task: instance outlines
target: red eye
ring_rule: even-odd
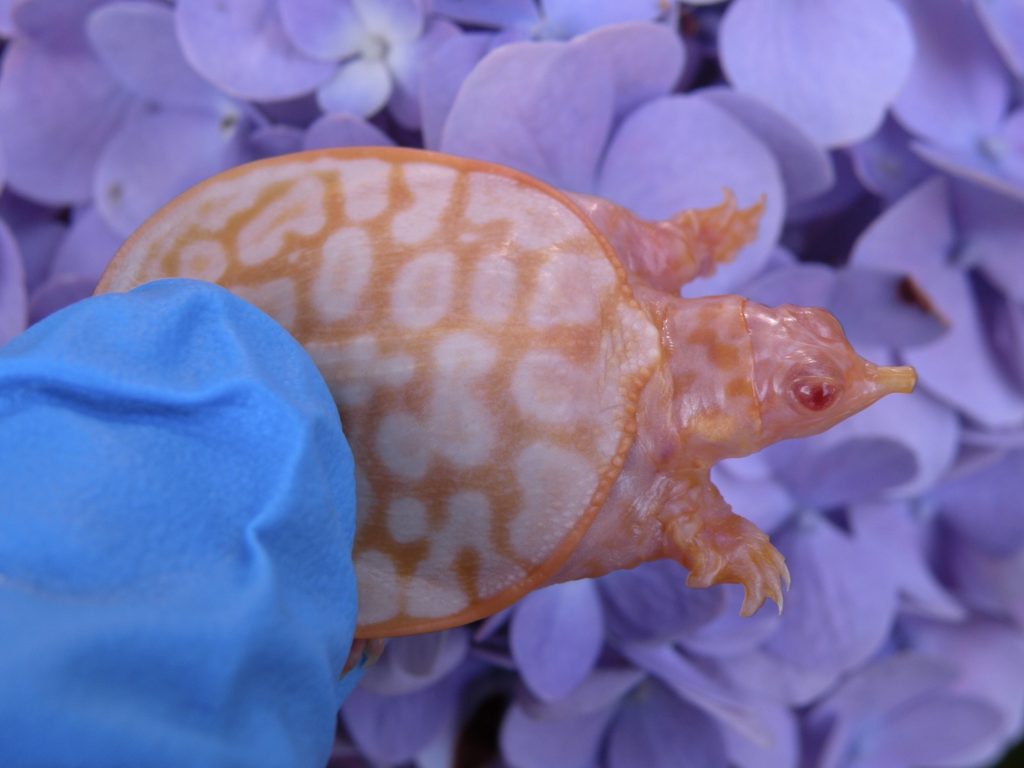
[[[812,411],[821,411],[829,407],[834,400],[838,390],[832,382],[823,379],[799,380],[793,384],[793,393],[797,400],[806,408]]]

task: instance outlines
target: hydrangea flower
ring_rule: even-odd
[[[97,0],[71,4],[52,0],[34,0],[17,4],[12,11],[14,38],[6,44],[0,80],[0,127],[7,164],[7,184],[20,195],[46,205],[68,205],[88,202],[92,196],[95,169],[101,152],[130,109],[131,99],[102,65],[90,47],[84,28],[86,17],[104,2]]]
[[[427,21],[420,3],[414,0],[278,0],[282,23],[288,36],[302,52],[317,60],[340,62],[337,69],[317,90],[318,103],[326,112],[344,112],[366,116],[376,114],[386,103],[397,120],[406,127],[416,128],[420,121],[418,94],[419,64],[445,39],[457,33],[455,26],[439,20]]]
[[[89,293],[121,239],[158,206],[199,179],[241,162],[282,152],[350,145],[418,146],[512,165],[570,192],[604,195],[650,218],[719,202],[723,186],[748,205],[764,194],[767,204],[758,239],[718,275],[687,287],[688,296],[732,290],[760,301],[823,305],[838,315],[855,347],[872,360],[914,364],[920,383],[914,395],[884,401],[831,431],[716,466],[714,479],[734,508],[770,532],[788,559],[794,582],[781,617],[769,607],[740,620],[740,588],[686,589],[686,570],[669,561],[539,590],[475,627],[394,640],[341,710],[333,765],[495,763],[522,766],[971,766],[992,764],[1024,729],[1024,529],[1018,511],[1024,459],[1024,125],[1019,96],[1024,74],[1024,10],[1012,0],[730,0],[628,0],[179,0],[174,5],[136,0],[13,0],[0,9],[0,344],[40,317]]]
[[[112,228],[125,237],[160,206],[204,178],[258,156],[247,143],[248,135],[262,119],[251,107],[221,94],[188,66],[178,47],[172,9],[146,2],[117,2],[93,12],[86,21],[86,32],[93,51],[107,71],[132,99],[130,110],[104,147],[95,169],[93,196],[97,207]],[[169,154],[162,149],[176,143],[182,149]]]
[[[994,188],[1024,201],[1024,114],[1013,108],[1014,79],[995,43],[972,6],[949,0],[930,3],[913,0],[904,4],[915,31],[916,49],[910,75],[894,106],[895,117],[919,139],[913,148],[924,160],[943,170]],[[989,29],[1013,29],[1013,24],[991,25]]]

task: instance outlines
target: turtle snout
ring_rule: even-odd
[[[889,394],[913,392],[916,382],[916,373],[913,367],[907,366],[875,366],[871,365],[869,369],[870,373],[869,379],[877,390],[879,398]]]

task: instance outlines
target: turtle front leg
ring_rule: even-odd
[[[701,588],[720,583],[738,583],[744,587],[745,593],[740,615],[751,616],[769,597],[776,603],[781,614],[783,603],[782,584],[788,591],[790,576],[783,557],[770,542],[769,537],[748,520],[735,513],[706,476],[698,485],[686,482],[685,493],[667,505],[662,518],[665,529],[665,555],[680,563],[690,571],[687,586]]]
[[[682,211],[667,220],[658,222],[641,219],[627,209],[601,198],[578,194],[569,195],[607,239],[630,275],[661,291],[677,294],[682,285],[698,277],[712,274],[718,265],[732,260],[741,248],[755,239],[765,199],[747,208],[739,209],[734,194],[726,188],[723,202],[715,207]]]

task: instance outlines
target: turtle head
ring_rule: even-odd
[[[908,393],[914,388],[916,377],[913,368],[906,366],[877,366],[861,357],[851,348],[838,321],[826,310],[788,305],[769,307],[746,301],[743,310],[750,336],[752,358],[754,391],[761,414],[761,444],[766,445],[784,439],[807,436],[821,432],[865,408],[887,394]]]

